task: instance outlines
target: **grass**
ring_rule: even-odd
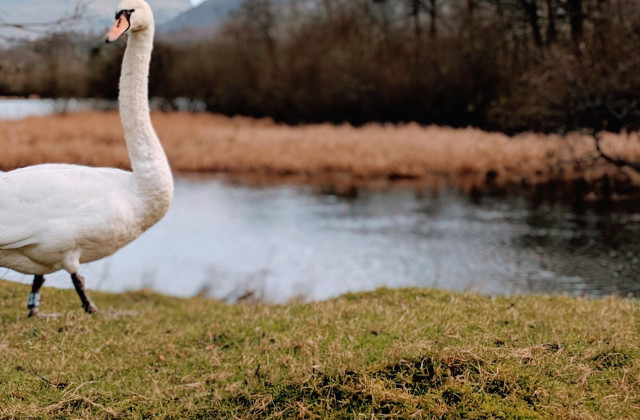
[[[59,312],[59,317],[25,319],[27,286],[0,281],[0,418],[234,419],[293,418],[347,419],[358,418],[564,418],[569,419],[636,418],[640,405],[640,302],[616,297],[594,300],[564,297],[491,297],[429,290],[381,290],[370,293],[352,294],[324,302],[280,305],[252,304],[231,305],[201,298],[181,299],[140,292],[116,295],[93,292],[93,299],[104,312],[96,317],[83,314],[73,290],[43,289],[43,312]]]
[[[285,179],[301,178],[305,182],[317,180],[348,184],[376,180],[423,180],[432,177],[444,177],[462,187],[469,188],[490,181],[498,185],[517,184],[540,184],[553,180],[597,182],[605,177],[620,186],[640,186],[640,177],[635,173],[622,171],[598,158],[593,139],[588,136],[571,135],[566,137],[526,134],[511,138],[501,134],[484,132],[474,129],[456,129],[410,124],[398,126],[371,124],[358,128],[325,124],[294,127],[275,124],[269,120],[258,120],[247,118],[228,118],[209,114],[153,113],[152,118],[174,170],[229,174],[279,182]],[[61,162],[127,168],[129,163],[118,114],[113,112],[94,112],[90,113],[31,118],[17,121],[0,121],[0,149],[0,169],[5,171],[23,166],[48,162]],[[608,154],[640,162],[640,144],[637,133],[628,135],[604,134],[603,148]]]

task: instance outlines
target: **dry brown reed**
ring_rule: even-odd
[[[279,180],[298,177],[308,181],[323,177],[332,177],[358,182],[374,180],[424,179],[442,176],[449,181],[462,186],[488,182],[504,185],[515,183],[538,184],[556,180],[568,181],[583,180],[592,183],[606,176],[624,185],[640,186],[640,177],[631,171],[620,170],[598,157],[593,137],[575,134],[564,137],[549,135],[525,134],[514,137],[472,129],[455,129],[414,124],[398,125],[369,124],[361,127],[323,124],[296,127],[276,124],[271,121],[238,117],[232,118],[209,114],[153,113],[152,118],[174,170],[179,171],[249,175]],[[15,121],[0,121],[0,168],[5,171],[24,166],[48,162],[60,162],[128,168],[129,162],[118,113],[92,112],[79,114],[31,118]],[[636,162],[640,162],[640,140],[636,133],[619,135],[607,133],[603,135],[603,148],[607,153]]]

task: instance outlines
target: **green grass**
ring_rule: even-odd
[[[617,298],[594,300],[559,297],[519,297],[489,298],[476,295],[426,290],[380,290],[372,293],[352,294],[327,302],[282,305],[248,304],[230,305],[200,298],[178,299],[145,292],[114,294],[92,293],[93,300],[104,312],[96,317],[83,314],[74,291],[44,288],[41,311],[61,313],[57,318],[25,319],[27,286],[0,281],[0,418],[247,419],[278,418],[361,419],[384,418],[637,418],[640,407],[640,302]]]

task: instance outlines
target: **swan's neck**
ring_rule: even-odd
[[[126,50],[123,61],[119,89],[120,113],[133,172],[134,187],[142,202],[143,217],[147,223],[153,224],[163,216],[168,209],[173,193],[173,182],[170,168],[160,142],[151,123],[148,101],[148,84],[149,66],[153,44],[153,28],[142,31],[130,33]]]

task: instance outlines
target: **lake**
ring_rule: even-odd
[[[562,294],[596,296],[613,294],[638,296],[640,292],[637,272],[640,265],[640,206],[577,205],[527,196],[470,196],[449,187],[425,191],[401,188],[384,191],[358,190],[346,197],[315,191],[308,187],[287,186],[259,188],[234,184],[218,179],[177,176],[174,202],[166,217],[137,240],[107,259],[82,266],[89,288],[115,292],[145,288],[176,296],[204,295],[231,301],[250,297],[273,302],[326,299],[348,292],[370,290],[380,287],[428,287],[488,294]],[[64,272],[48,276],[47,286],[70,287],[70,280]],[[0,277],[28,283],[32,278],[0,269]]]

